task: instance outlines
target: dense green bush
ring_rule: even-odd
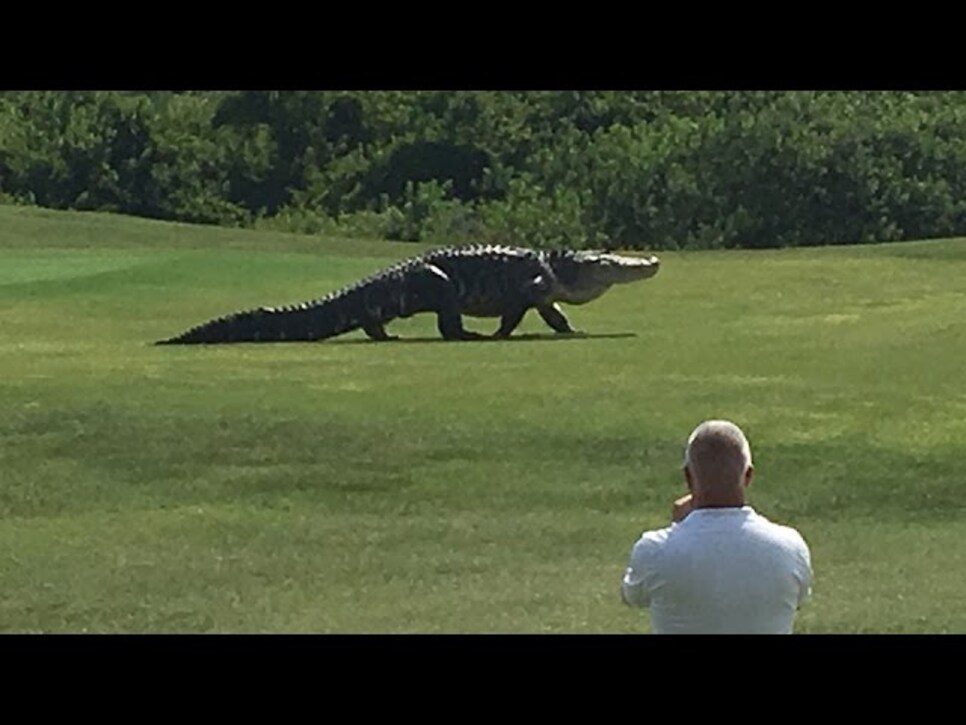
[[[966,234],[966,94],[959,92],[402,92],[72,92],[0,92],[0,202],[119,212],[163,219],[440,243],[488,242],[542,246],[593,246],[655,248],[765,247],[866,242]]]

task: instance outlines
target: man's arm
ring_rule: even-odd
[[[690,493],[675,500],[672,509],[672,522],[677,523],[681,522],[693,509],[693,499]]]
[[[669,528],[645,533],[635,544],[632,550],[629,564],[622,580],[621,591],[622,601],[629,606],[645,608],[650,606],[650,590],[655,582],[655,561],[662,542],[667,536],[669,531],[686,518],[693,509],[692,495],[688,494],[675,500],[672,509],[672,522]]]
[[[811,597],[811,588],[812,572],[810,551],[804,540],[800,538],[801,541],[799,554],[801,563],[799,576],[800,582],[800,591],[798,601],[799,608]]]
[[[622,601],[629,606],[645,608],[650,606],[651,600],[651,592],[657,581],[658,577],[655,567],[661,540],[666,536],[666,530],[647,532],[636,542],[631,552],[629,563],[621,583]]]

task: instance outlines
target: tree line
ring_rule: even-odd
[[[482,242],[546,246],[692,249],[862,243],[966,235],[966,92],[517,91],[243,91],[189,92],[20,91],[0,93],[0,203],[37,205],[49,208],[110,211],[167,220],[448,244]]]

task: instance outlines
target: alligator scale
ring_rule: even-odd
[[[471,246],[439,249],[399,263],[365,279],[318,299],[292,306],[258,308],[215,319],[158,344],[306,341],[321,340],[359,329],[375,340],[395,339],[384,330],[389,321],[425,312],[436,313],[440,333],[445,340],[481,339],[485,336],[463,328],[462,316],[499,317],[502,322],[493,337],[509,337],[531,307],[558,333],[575,333],[558,303],[582,304],[598,298],[613,285],[649,278],[657,274],[660,262],[656,257],[638,258],[597,251],[552,250],[546,251],[500,246]]]

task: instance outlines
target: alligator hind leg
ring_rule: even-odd
[[[364,325],[363,329],[366,334],[370,338],[377,341],[386,341],[398,339],[398,336],[388,334],[385,329],[384,325],[381,323],[375,322]]]
[[[549,305],[541,305],[537,307],[537,310],[543,320],[553,329],[558,333],[575,334],[581,334],[581,332],[573,328],[557,303],[553,303]]]

